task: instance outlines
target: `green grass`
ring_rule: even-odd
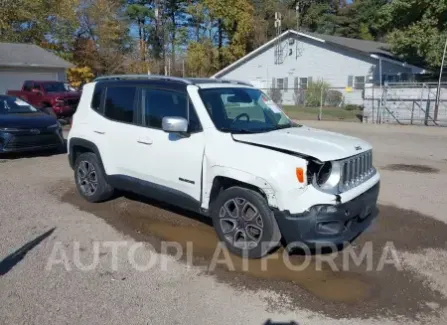
[[[360,122],[360,119],[356,116],[363,113],[359,110],[347,110],[343,108],[337,107],[322,107],[322,120],[340,121],[351,121]],[[317,120],[320,109],[319,107],[305,107],[288,105],[284,105],[283,109],[290,118],[298,120]]]

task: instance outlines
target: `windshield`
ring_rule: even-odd
[[[29,113],[31,113],[39,111],[28,103],[20,99],[15,97],[5,96],[0,96],[0,115],[5,114]]]
[[[296,126],[274,102],[264,93],[258,89],[250,88],[213,88],[200,90],[200,95],[215,125],[220,131],[236,133],[250,133],[267,132],[283,128]]]
[[[68,91],[64,83],[60,82],[56,82],[52,83],[43,83],[42,86],[45,92],[49,93],[54,92],[66,92]]]

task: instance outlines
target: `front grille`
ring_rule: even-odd
[[[363,153],[346,159],[341,161],[342,171],[342,178],[340,184],[340,190],[343,192],[355,187],[366,181],[374,175],[376,171],[373,165],[372,150]]]
[[[61,144],[61,140],[58,135],[54,134],[32,135],[21,135],[15,136],[6,143],[4,149],[22,149],[42,146],[46,146],[57,145]]]

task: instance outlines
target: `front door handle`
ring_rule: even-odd
[[[106,133],[102,131],[95,131],[97,130],[93,131],[98,134],[101,134],[102,135]]]
[[[154,142],[150,139],[141,139],[137,141],[139,144],[150,145]]]

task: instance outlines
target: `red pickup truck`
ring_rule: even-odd
[[[34,107],[42,109],[48,113],[52,113],[51,109],[58,118],[70,118],[75,112],[80,99],[80,92],[70,91],[64,82],[54,81],[25,81],[22,87],[22,90],[11,90],[7,92],[7,95],[18,97],[33,105]]]

